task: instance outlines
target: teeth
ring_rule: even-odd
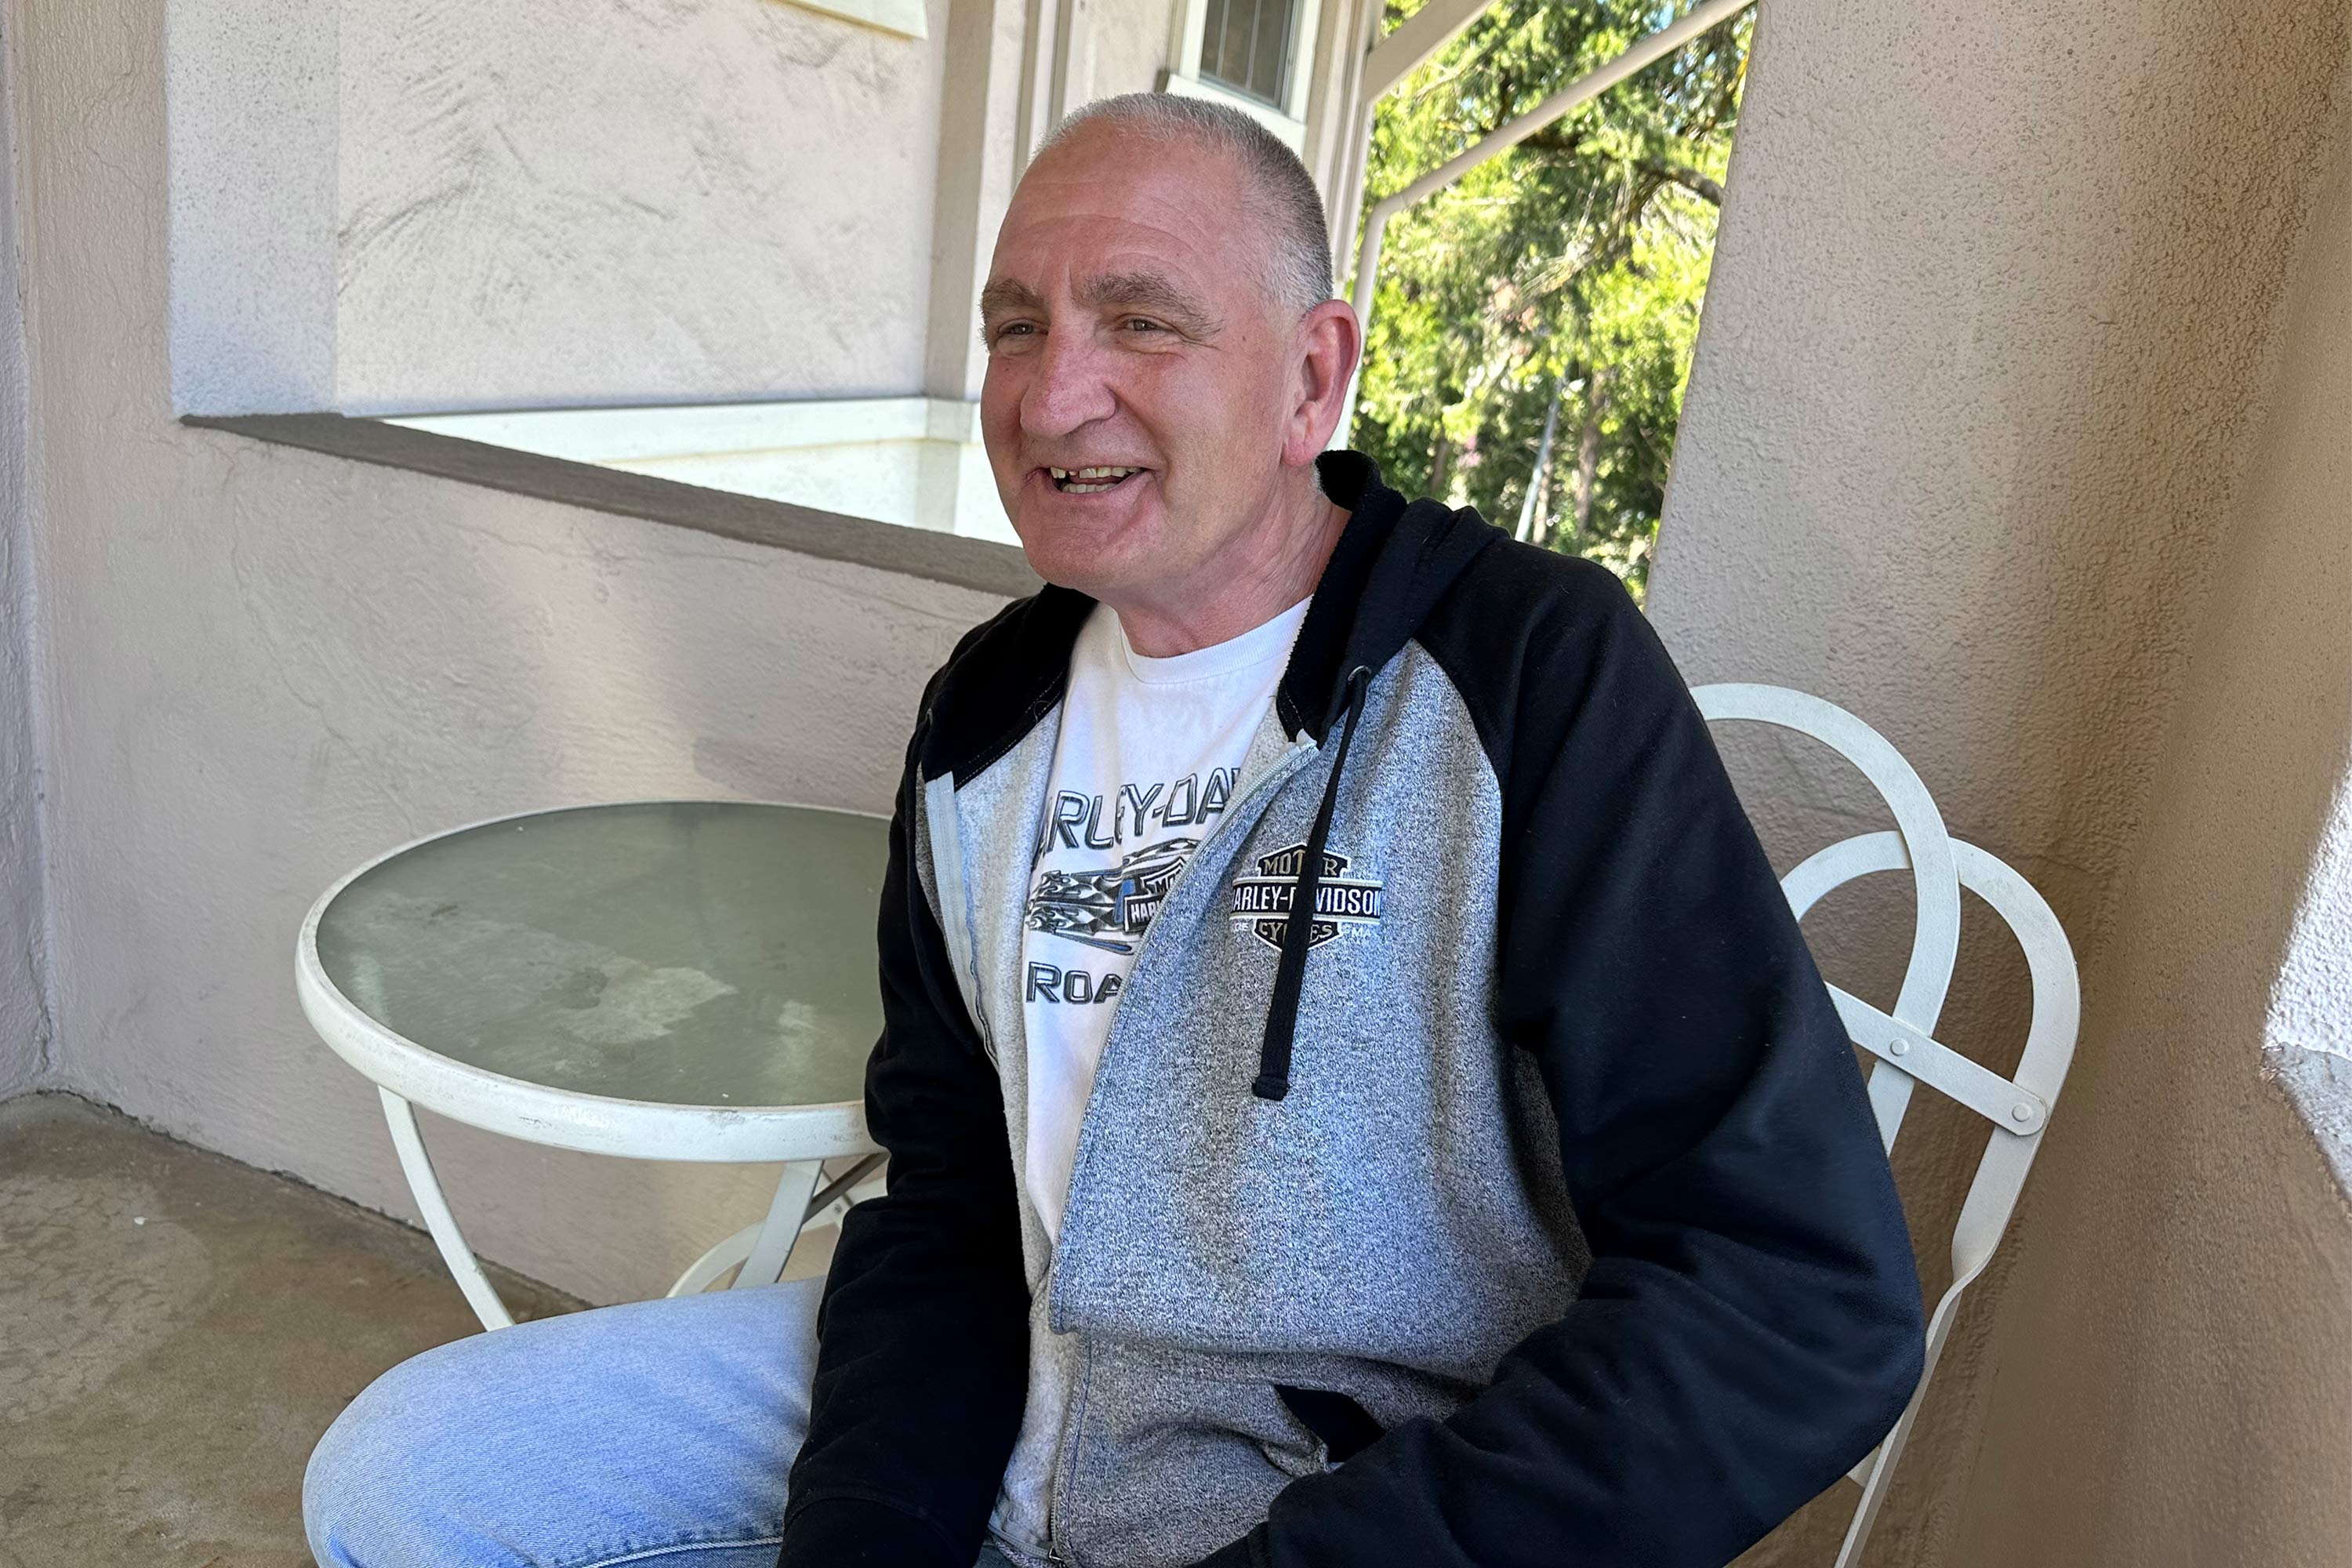
[[[1142,470],[1133,467],[1091,467],[1074,470],[1049,467],[1049,472],[1056,481],[1068,481],[1072,479],[1117,481]]]

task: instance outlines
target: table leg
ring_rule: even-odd
[[[397,1156],[428,1228],[464,1296],[488,1331],[512,1326],[514,1321],[464,1239],[440,1186],[407,1100],[378,1086]]]
[[[776,1283],[807,1218],[810,1200],[823,1173],[822,1161],[787,1163],[768,1215],[731,1289]]]

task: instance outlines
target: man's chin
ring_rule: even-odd
[[[1132,551],[1122,547],[1131,542],[1131,531],[1123,529],[1108,540],[1099,532],[1055,524],[1024,523],[1016,518],[1014,529],[1031,569],[1047,583],[1102,598],[1104,590],[1127,580],[1133,574]]]

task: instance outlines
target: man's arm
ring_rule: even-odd
[[[1403,1423],[1331,1473],[1302,1479],[1278,1496],[1265,1526],[1208,1560],[1213,1568],[1355,1568],[1359,1565],[1718,1568],[1840,1475],[1892,1426],[1921,1371],[1923,1317],[1907,1234],[1845,1034],[1695,706],[1647,624],[1614,584],[1580,564],[1548,578],[1529,613],[1466,625],[1449,658],[1478,672],[1465,691],[1496,757],[1506,759],[1497,1021],[1505,1039],[1533,1053],[1557,1113],[1566,1176],[1593,1258],[1576,1302],[1503,1358],[1492,1385],[1447,1419]]]
[[[1026,1380],[1028,1298],[1001,1085],[968,1014],[911,857],[918,767],[912,746],[891,829],[879,926],[884,1031],[866,1068],[866,1099],[869,1132],[889,1153],[887,1194],[855,1206],[845,1220],[819,1310],[820,1345],[807,1437],[792,1469],[779,1567],[971,1568],[1022,1418]]]

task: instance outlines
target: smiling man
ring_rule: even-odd
[[[320,1445],[305,1488],[311,1542],[321,1563],[983,1568],[1714,1567],[1839,1477],[1892,1426],[1918,1376],[1921,1307],[1901,1212],[1840,1022],[1692,703],[1648,626],[1606,572],[1515,542],[1469,512],[1397,495],[1361,455],[1328,451],[1361,343],[1357,319],[1332,293],[1320,200],[1295,156],[1243,114],[1189,100],[1141,95],[1098,103],[1059,128],[1016,189],[982,299],[984,437],[1004,506],[1046,587],[968,634],[923,694],[899,788],[879,928],[885,1026],[866,1076],[868,1125],[890,1155],[888,1194],[852,1211],[818,1306],[799,1285],[610,1308],[443,1347],[380,1378]]]
[[[784,1563],[966,1563],[982,1534],[1024,1568],[1723,1563],[1862,1456],[1897,1415],[1919,1367],[1919,1304],[1906,1237],[1849,1047],[1686,691],[1618,584],[1601,570],[1514,543],[1468,512],[1398,497],[1357,454],[1327,452],[1361,342],[1354,312],[1332,294],[1320,201],[1297,160],[1244,117],[1178,98],[1103,102],[1061,128],[1018,186],[983,293],[983,434],[1008,514],[1048,588],[972,633],[930,686],[909,752],[884,928],[888,1026],[868,1077],[872,1125],[893,1156],[890,1196],[853,1215],[829,1283],[810,1431],[792,1476]]]

